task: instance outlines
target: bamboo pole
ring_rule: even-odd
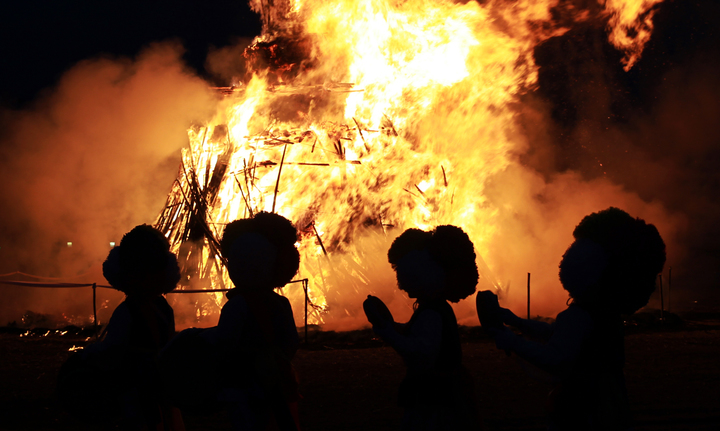
[[[275,213],[276,200],[278,192],[279,185],[281,174],[282,169],[287,148],[287,144],[285,144],[284,147],[282,156],[281,161],[279,166],[278,175],[276,182],[275,190],[274,192],[272,208],[272,213]]]
[[[247,201],[251,203],[251,190],[250,183],[248,177],[248,167],[247,160],[243,158],[243,173],[245,181],[246,188],[248,193],[247,194]],[[250,214],[250,218],[254,216],[252,209],[252,207],[248,205],[247,207]],[[254,175],[254,172],[252,172],[251,175]]]
[[[312,222],[311,225],[315,234],[316,237],[320,245],[325,257],[329,259],[327,251],[324,245],[316,228],[314,222]]]
[[[233,176],[239,188],[242,197],[246,207],[246,209],[250,215],[250,217],[253,217],[253,212],[248,201],[248,200],[245,195],[242,187],[241,184],[237,178],[237,174],[233,175]]]
[[[370,149],[365,139],[360,126],[356,119],[353,116],[353,121],[354,121],[358,129],[358,131],[363,142],[365,148],[369,153]]]
[[[527,275],[527,319],[531,319],[531,295],[530,297],[531,289],[531,273],[528,272]]]

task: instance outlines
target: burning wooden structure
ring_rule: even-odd
[[[156,226],[168,236],[183,268],[182,287],[197,289],[224,288],[230,286],[217,243],[226,223],[262,210],[279,212],[294,222],[300,231],[301,278],[309,278],[309,299],[315,303],[310,323],[351,320],[356,313],[347,304],[359,304],[368,292],[393,297],[395,281],[384,256],[394,236],[388,230],[451,224],[463,226],[475,243],[483,280],[498,289],[491,255],[503,216],[513,204],[494,200],[487,191],[497,185],[497,177],[514,170],[525,175],[516,156],[528,144],[515,125],[517,99],[538,81],[532,51],[538,43],[566,31],[568,22],[599,18],[608,24],[612,42],[627,53],[626,64],[631,68],[651,30],[652,6],[659,1],[606,1],[584,10],[552,0],[457,2],[438,0],[419,2],[340,1],[332,2],[289,0],[271,3],[253,0],[250,5],[263,16],[264,31],[245,52],[247,74],[238,88],[226,88],[216,116],[210,123],[191,127],[179,174]],[[303,292],[285,292],[296,307],[306,298]],[[218,310],[223,299],[219,293],[207,300]]]

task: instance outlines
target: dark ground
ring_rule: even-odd
[[[720,313],[684,317],[684,324],[669,321],[664,325],[640,320],[639,326],[628,327],[626,371],[632,409],[636,422],[636,430],[720,430]],[[298,352],[295,362],[304,398],[300,406],[301,424],[304,431],[337,430],[396,430],[402,412],[394,404],[395,392],[404,372],[404,366],[394,351],[373,338],[368,330],[345,333],[313,333],[309,344]],[[54,386],[58,369],[68,356],[70,347],[87,344],[87,333],[49,334],[36,330],[21,336],[21,330],[5,329],[0,335],[0,430],[92,430],[104,427],[79,422],[61,409],[54,397]],[[542,430],[544,425],[544,401],[549,385],[532,380],[525,374],[517,361],[496,350],[477,328],[463,328],[463,350],[465,363],[475,378],[479,408],[489,430]],[[207,416],[185,415],[187,430],[229,430],[229,424],[224,412]],[[207,373],[222,372],[220,368],[214,370],[195,370]]]

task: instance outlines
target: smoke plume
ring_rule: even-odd
[[[212,113],[215,101],[206,83],[187,70],[180,61],[181,47],[172,43],[150,45],[135,60],[103,58],[82,61],[64,74],[57,87],[40,98],[30,110],[2,112],[2,144],[0,148],[0,170],[2,221],[0,232],[1,273],[16,271],[69,281],[105,283],[99,268],[110,248],[110,242],[119,242],[123,234],[137,224],[153,223],[176,174],[179,161],[179,149],[187,144],[186,129],[191,122],[203,120]],[[90,293],[86,290],[39,290],[4,286],[0,318],[3,323],[14,320],[27,308],[40,313],[64,314],[88,314]]]

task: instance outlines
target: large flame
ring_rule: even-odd
[[[261,210],[278,212],[293,221],[303,234],[299,246],[302,260],[298,278],[309,278],[310,323],[323,323],[332,328],[358,327],[361,300],[369,293],[382,294],[396,313],[408,313],[406,302],[397,293],[385,253],[393,238],[406,227],[428,229],[441,224],[461,225],[474,241],[484,284],[502,290],[494,278],[493,249],[497,247],[498,228],[514,204],[487,198],[495,177],[519,167],[518,156],[528,144],[516,127],[518,97],[536,84],[537,72],[532,53],[538,43],[567,30],[553,21],[551,11],[568,5],[549,0],[487,1],[483,2],[346,0],[341,1],[299,0],[270,6],[260,0],[251,5],[263,15],[264,32],[246,52],[254,75],[226,98],[213,123],[192,128],[178,180],[159,223],[167,232],[184,266],[187,284],[197,287],[224,287],[230,285],[210,236],[220,237],[224,224]],[[627,67],[632,66],[649,36],[652,1],[599,0],[607,9],[612,41],[628,52]],[[210,302],[197,302],[197,318],[215,314],[224,298],[218,293]],[[306,294],[291,285],[284,290],[296,310],[302,310]],[[579,21],[587,18],[585,11],[575,11]]]

